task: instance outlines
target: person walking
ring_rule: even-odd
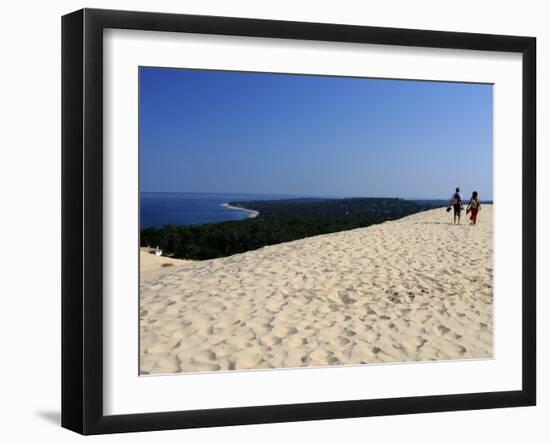
[[[449,210],[452,206],[453,210],[453,224],[460,224],[461,212],[464,208],[462,198],[459,187],[457,187],[454,194],[452,196],[450,201]]]
[[[470,219],[470,224],[475,225],[477,221],[477,217],[481,207],[477,191],[474,191],[472,194],[469,205],[468,205],[466,213],[467,213],[471,212]]]

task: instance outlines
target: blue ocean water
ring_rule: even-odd
[[[249,213],[245,211],[223,207],[222,204],[234,201],[259,200],[269,200],[289,198],[296,196],[280,195],[252,194],[219,194],[197,193],[154,193],[142,192],[140,196],[140,216],[141,228],[154,227],[162,227],[167,224],[171,224],[177,226],[206,224],[234,220],[241,220],[248,217]]]

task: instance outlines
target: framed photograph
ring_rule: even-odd
[[[83,434],[94,434],[536,405],[536,321],[535,38],[236,18],[83,9],[62,18],[62,426]]]

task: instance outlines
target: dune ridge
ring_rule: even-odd
[[[477,226],[467,226],[465,215],[461,226],[452,226],[452,216],[440,208],[374,226],[308,238],[214,260],[193,262],[160,272],[141,274],[140,295],[140,370],[142,374],[276,368],[482,358],[491,358],[493,351],[493,205],[483,205]]]

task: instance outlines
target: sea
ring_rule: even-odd
[[[237,209],[227,208],[221,205],[229,202],[255,200],[274,200],[298,197],[281,194],[242,194],[220,193],[164,193],[142,192],[140,196],[140,218],[141,228],[154,227],[160,228],[167,224],[178,226],[200,225],[225,221],[242,220],[250,216],[249,212]]]

